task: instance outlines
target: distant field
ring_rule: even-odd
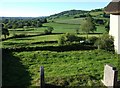
[[[58,23],[71,24],[82,24],[84,22],[84,18],[75,18],[71,19],[69,19],[59,20],[54,21]]]
[[[97,16],[101,14],[103,14],[103,12],[101,11],[97,11],[99,12],[91,12],[89,13],[93,16]]]
[[[71,33],[75,33],[75,29],[80,28],[80,25],[72,24],[74,25],[69,24],[59,23],[47,23],[43,25],[46,26],[52,26],[54,28],[53,32],[56,33],[64,33],[68,32]]]

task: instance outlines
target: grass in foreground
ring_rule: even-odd
[[[16,83],[23,84],[22,80],[19,80],[16,78],[20,77],[24,77],[24,83],[26,83],[30,82],[32,86],[39,86],[39,77],[40,79],[39,72],[40,66],[44,66],[45,70],[45,79],[46,83],[54,85],[63,86],[68,86],[66,87],[75,86],[102,86],[101,82],[100,81],[103,77],[103,72],[104,66],[106,63],[113,64],[115,67],[117,64],[117,59],[116,55],[115,55],[110,52],[108,52],[100,50],[91,50],[87,51],[77,51],[61,52],[43,51],[22,52],[13,52],[11,57],[8,58],[9,55],[6,54],[8,54],[7,52],[3,59],[4,67],[4,69],[10,69],[6,71],[9,73],[4,73],[4,77],[6,85],[12,82],[12,84],[17,85]],[[20,75],[27,73],[25,72],[26,70],[28,74],[25,74],[28,76]],[[15,64],[18,63],[18,62],[22,64],[20,65]],[[22,66],[24,69],[24,70],[20,67]],[[12,79],[10,78],[14,78],[14,80]],[[7,64],[4,63],[6,63],[7,61]],[[17,58],[14,58],[15,57]],[[17,71],[19,72],[16,72]]]

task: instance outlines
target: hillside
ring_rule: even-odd
[[[61,18],[67,18],[65,19],[70,18],[82,18],[87,17],[85,16],[89,13],[94,17],[105,17],[106,15],[104,12],[104,8],[100,8],[102,9],[95,9],[90,11],[82,10],[69,10],[65,11],[55,14],[49,16],[48,19],[51,20]],[[107,15],[107,18],[109,18],[109,15]]]
[[[90,11],[80,10],[67,10],[69,11],[65,11],[55,14],[54,14],[49,17],[56,17],[54,16],[59,17],[65,15],[66,16],[70,15],[74,15],[83,13],[83,14],[88,12]]]

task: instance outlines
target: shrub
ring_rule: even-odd
[[[69,44],[68,45],[72,44],[72,42],[78,41],[78,37],[76,35],[68,33],[65,34],[59,37],[58,42],[59,45]]]
[[[108,35],[109,34],[103,34],[95,43],[95,44],[98,48],[99,49],[103,49],[109,51],[113,51],[114,49],[114,41],[113,37]]]
[[[63,35],[61,35],[58,40],[58,44],[60,45],[64,45],[66,41],[65,40],[65,36]]]
[[[47,34],[51,34],[54,29],[53,27],[49,27],[43,31],[45,32],[43,33]]]
[[[99,37],[91,36],[93,37],[89,37],[88,40],[89,42],[94,44],[98,38]]]
[[[76,40],[77,38],[77,36],[73,34],[67,33],[66,32],[65,37],[66,41],[72,42]]]
[[[44,34],[49,34],[48,30],[46,28],[44,31]]]
[[[77,37],[75,41],[78,42],[87,40],[86,39],[86,37]]]
[[[48,27],[47,29],[49,33],[53,33],[51,32],[55,29],[52,27]]]

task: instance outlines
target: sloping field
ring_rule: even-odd
[[[84,20],[84,18],[74,18],[70,19],[66,19],[60,20],[54,21],[58,23],[71,24],[82,24]]]

